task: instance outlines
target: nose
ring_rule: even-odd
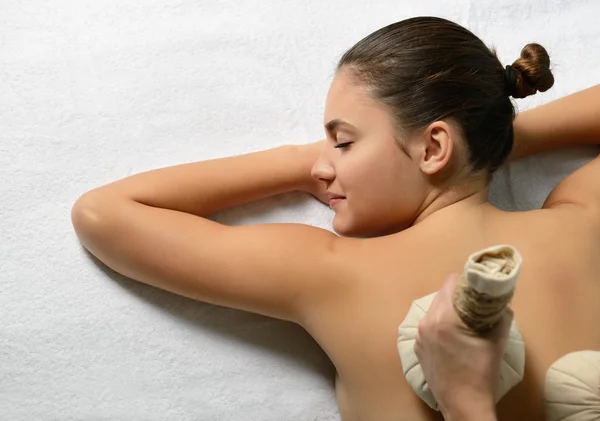
[[[311,175],[315,180],[324,182],[329,183],[335,178],[335,172],[333,167],[330,162],[326,159],[324,151],[317,160],[313,166],[311,170]]]

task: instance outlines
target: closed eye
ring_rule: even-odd
[[[344,143],[340,143],[335,146],[335,148],[345,148],[349,146],[352,142],[346,142]]]

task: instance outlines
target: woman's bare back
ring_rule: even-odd
[[[580,207],[573,205],[565,205],[550,209],[516,213],[504,212],[486,204],[473,207],[469,210],[448,208],[437,213],[422,223],[404,232],[370,241],[360,247],[360,255],[348,256],[348,263],[351,279],[339,293],[339,298],[325,308],[317,310],[305,326],[328,354],[338,370],[337,388],[338,404],[344,420],[431,420],[442,418],[421,402],[405,381],[396,345],[398,325],[402,322],[413,300],[438,290],[448,273],[461,273],[468,255],[487,246],[506,243],[515,246],[523,256],[524,262],[512,304],[517,322],[526,344],[526,368],[524,381],[504,398],[499,406],[500,420],[542,420],[542,395],[545,372],[554,361],[567,353],[581,349],[600,349],[600,330],[590,330],[589,325],[600,319],[600,258],[600,237]]]

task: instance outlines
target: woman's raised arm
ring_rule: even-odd
[[[515,139],[511,159],[515,159],[554,149],[578,146],[589,144],[600,144],[600,84],[567,96],[519,114],[514,121]]]
[[[572,146],[595,145],[600,145],[600,85],[587,89],[554,101],[539,107],[522,113],[515,119],[515,147],[513,153],[513,157],[525,156],[557,148],[563,148]],[[554,208],[565,205],[573,207],[574,204],[581,211],[578,215],[587,215],[594,226],[600,230],[600,157],[597,157],[564,179],[550,194],[543,205],[544,208]]]
[[[326,230],[301,224],[272,224],[230,227],[203,218],[221,209],[282,192],[302,188],[310,174],[312,147],[294,147],[290,146],[234,157],[169,167],[132,176],[84,194],[72,208],[72,221],[81,242],[90,252],[112,269],[135,280],[197,300],[254,312],[300,323],[320,305],[332,305],[346,288],[339,284],[353,276],[348,270],[347,260],[354,240],[341,238]]]

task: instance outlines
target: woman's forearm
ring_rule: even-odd
[[[515,137],[514,147],[510,158],[514,159],[554,149],[591,144],[600,144],[600,84],[519,114],[514,121]]]
[[[131,176],[99,188],[97,191],[123,196],[149,206],[175,210],[202,216],[207,216],[221,210],[270,196],[290,191],[301,189],[309,176],[311,163],[302,146],[289,145],[254,153],[173,166],[154,170]]]

